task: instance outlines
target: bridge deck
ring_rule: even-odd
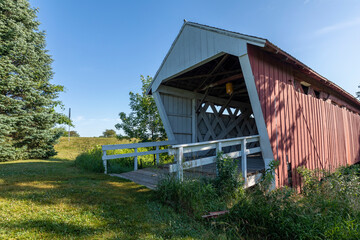
[[[113,173],[109,175],[127,179],[141,185],[143,185],[150,189],[155,189],[160,179],[169,175],[169,170],[167,165],[164,165],[157,168],[147,168],[129,172],[118,174]],[[216,177],[216,163],[206,165],[195,168],[184,170],[184,178],[210,177]],[[254,157],[248,156],[247,160],[248,174],[248,178],[264,170],[264,163],[261,157]],[[241,157],[238,162],[238,171],[241,172]]]

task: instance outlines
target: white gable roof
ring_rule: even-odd
[[[215,58],[224,53],[226,53],[237,56],[241,56],[247,52],[246,47],[247,43],[263,47],[265,47],[266,39],[251,36],[225,30],[190,22],[185,22],[158,70],[151,85],[148,90],[148,94],[151,91],[155,91],[163,81],[181,74]]]

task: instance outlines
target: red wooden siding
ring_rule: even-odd
[[[274,157],[280,161],[280,165],[277,171],[277,187],[288,185],[288,163],[291,164],[292,181],[293,185],[299,188],[301,185],[301,179],[296,169],[300,166],[305,166],[310,169],[323,169],[332,171],[338,167],[349,164],[353,164],[360,161],[360,116],[350,111],[345,108],[341,108],[323,100],[314,97],[314,93],[308,95],[295,90],[295,81],[292,66],[273,57],[256,47],[249,45],[248,52],[263,114],[267,128]]]

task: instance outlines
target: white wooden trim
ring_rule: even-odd
[[[168,153],[168,149],[156,150],[149,151],[143,152],[139,152],[138,153],[137,148],[134,149],[137,150],[133,153],[118,154],[114,155],[106,155],[106,156],[102,158],[106,160],[114,159],[130,157],[134,157],[147,155],[156,154],[164,153]]]
[[[269,168],[269,164],[274,158],[267,129],[263,115],[258,93],[256,88],[255,81],[252,70],[248,54],[246,53],[239,57],[240,63],[247,89],[253,111],[254,116],[257,127],[260,137],[260,144],[262,155],[264,159],[265,168],[267,169]],[[275,189],[275,180],[270,188]]]
[[[141,143],[127,144],[107,145],[103,145],[102,147],[103,155],[102,157],[104,169],[104,173],[106,174],[108,173],[107,164],[107,160],[114,159],[130,157],[134,157],[134,170],[138,170],[138,156],[156,154],[156,163],[159,164],[159,154],[162,153],[168,153],[169,149],[159,149],[159,146],[165,146],[175,142],[176,141],[162,141],[160,142],[151,142]],[[117,154],[113,155],[107,155],[107,150],[115,150],[117,149],[134,149],[134,153]],[[138,148],[151,147],[153,147],[156,146],[156,150],[142,152],[138,152]]]
[[[242,173],[244,180],[245,186],[247,183],[247,162],[246,145],[246,139],[244,139],[242,140],[241,149],[241,161],[242,169]]]
[[[140,143],[124,144],[108,145],[104,145],[102,146],[102,150],[107,150],[126,149],[141,148],[148,147],[161,146],[170,145],[176,143],[175,141],[161,141],[157,142],[148,142]]]
[[[158,166],[159,162],[159,153],[157,153],[156,156],[156,163]],[[156,146],[156,151],[159,151],[159,146]],[[167,152],[168,152],[168,151],[167,150]]]
[[[184,156],[183,153],[183,149],[181,146],[179,149],[178,147],[177,162],[177,167],[178,179],[181,181],[183,181],[183,160]]]
[[[262,178],[262,174],[261,173],[257,173],[257,174],[249,176],[248,178],[247,176],[247,182],[244,186],[244,188],[247,188],[255,185],[260,182],[261,178]]]
[[[246,41],[252,44],[257,46],[264,47],[266,43],[266,39],[253,36],[251,36],[227,30],[214,27],[201,24],[192,22],[186,22],[186,24],[197,28],[202,29],[209,31],[214,32],[231,37],[238,38]]]
[[[103,150],[103,157],[102,157],[104,169],[104,173],[107,174],[108,170],[107,169],[107,163],[106,159],[103,158],[106,157],[106,152],[107,151]]]
[[[164,126],[165,130],[167,134],[168,139],[172,141],[175,141],[175,137],[170,124],[168,117],[161,99],[160,95],[158,91],[152,93],[158,110]]]
[[[169,148],[169,153],[170,155],[174,155],[176,150],[175,149],[180,146],[185,147],[184,152],[185,153],[187,153],[199,151],[204,151],[208,150],[215,149],[217,148],[217,144],[221,143],[221,147],[226,147],[230,146],[239,145],[242,143],[242,138],[246,138],[247,137],[242,137],[236,141],[237,137],[235,140],[230,141],[218,140],[219,141],[213,140],[215,141],[200,142],[195,145],[193,145],[189,146],[188,144],[176,145],[173,146]],[[254,153],[261,152],[261,147],[258,147],[254,148],[248,149],[249,153],[247,154],[252,154]],[[247,142],[247,143],[258,142],[260,138],[250,138]],[[227,140],[231,140],[229,139],[224,139]]]
[[[268,134],[265,122],[263,115],[261,106],[256,87],[255,82],[250,63],[248,55],[244,54],[239,58],[244,77],[251,104],[254,116],[258,130],[260,138],[260,145],[262,152],[264,158],[270,159],[274,159]]]
[[[234,138],[225,139],[208,141],[204,142],[200,142],[194,143],[184,144],[172,145],[170,149],[169,150],[174,149],[172,148],[187,147],[203,146],[211,144],[215,144],[214,146],[216,147],[216,143],[221,142],[223,147],[228,146],[241,144],[241,140],[243,139],[247,139],[247,142],[255,142],[259,140],[260,136],[261,135],[254,135],[250,136],[246,136]],[[229,144],[226,143],[228,142]]]
[[[216,156],[211,156],[209,157],[201,158],[196,160],[188,161],[187,161],[182,164],[182,168],[184,169],[188,169],[198,167],[204,165],[210,164],[215,162],[216,160]],[[169,165],[169,171],[170,173],[179,171],[178,170],[178,164],[173,164]]]
[[[153,81],[150,85],[147,91],[148,95],[152,89],[153,92],[157,90],[161,83],[167,80],[192,69],[209,61],[209,58],[198,63],[194,64],[190,67],[178,72],[170,77],[163,79],[158,78],[162,70],[170,55],[178,41],[181,35],[184,31],[185,27],[190,27],[195,28],[209,32],[213,32],[220,35],[224,35],[231,38],[239,39],[239,43],[233,43],[239,45],[250,43],[257,46],[264,47],[266,43],[266,39],[250,36],[239,33],[233,32],[226,30],[208,26],[196,23],[189,22],[185,22],[181,28],[178,34],[162,62],[154,77]],[[215,50],[214,53],[218,52],[222,54],[226,51],[220,46],[215,46]],[[238,55],[238,51],[230,51],[229,54]],[[210,58],[214,58],[214,56]],[[220,54],[215,54],[218,55]]]
[[[138,170],[138,161],[137,148],[135,148],[134,151],[135,155],[134,162],[134,171]]]

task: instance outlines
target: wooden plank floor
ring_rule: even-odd
[[[145,186],[150,189],[155,189],[158,183],[162,178],[167,176],[169,173],[168,165],[164,165],[157,168],[147,168],[129,172],[118,174],[113,173],[109,175],[126,179],[134,182],[141,185]],[[205,177],[203,176],[212,177],[216,177],[216,164],[214,163],[195,168],[184,170],[184,178],[188,178]],[[258,157],[248,157],[247,161],[248,171],[248,177],[257,173],[264,170],[264,163],[262,159]],[[238,162],[238,169],[241,173],[241,158]]]

